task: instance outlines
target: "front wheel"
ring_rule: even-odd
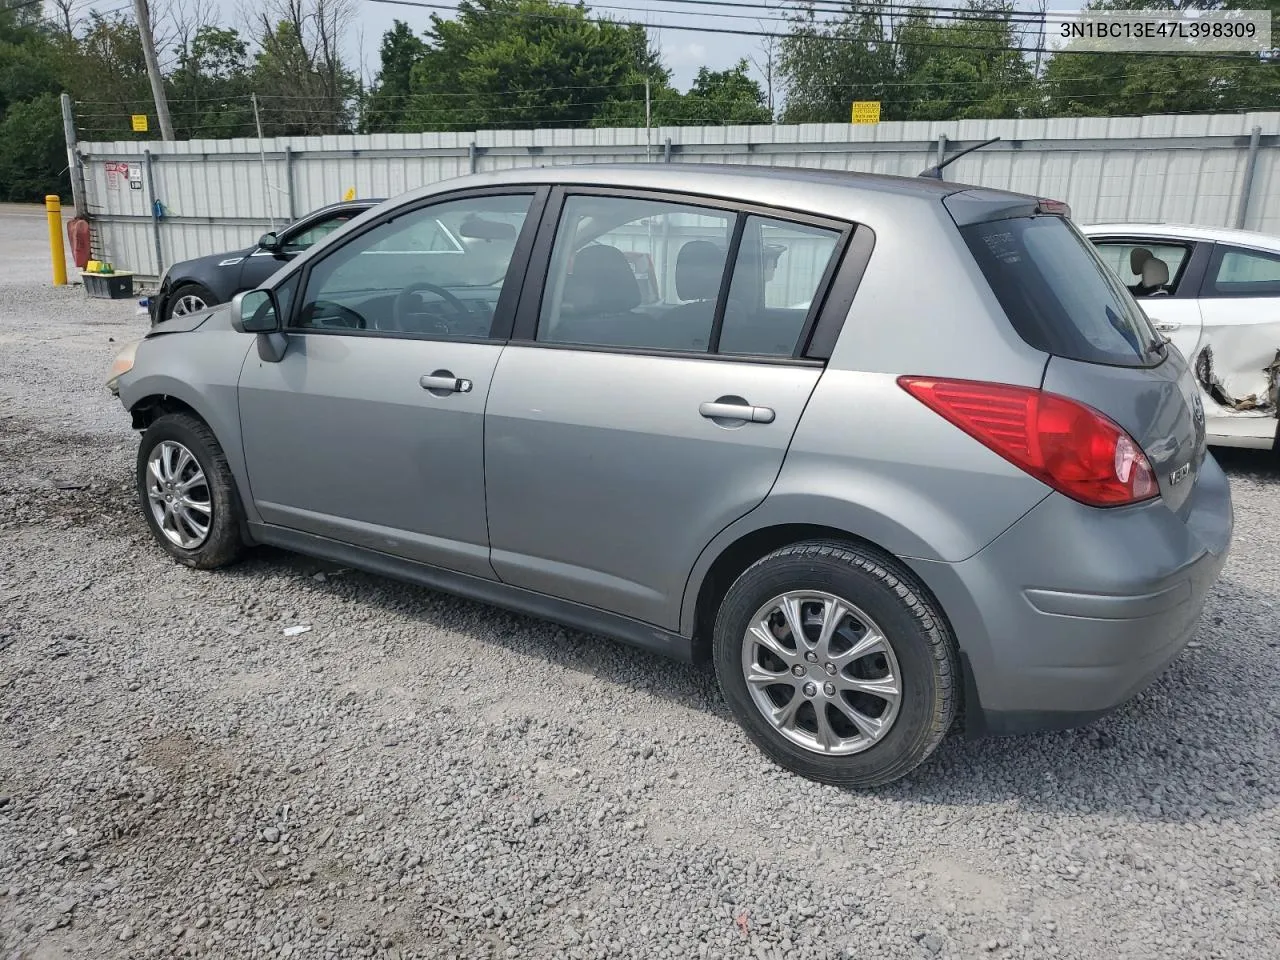
[[[936,749],[953,721],[957,706],[959,673],[954,638],[923,588],[891,559],[850,543],[811,541],[784,547],[754,563],[729,589],[717,615],[713,648],[716,671],[725,699],[750,738],[778,764],[809,779],[845,787],[864,788],[891,782],[909,773]]]
[[[204,310],[219,303],[217,297],[209,290],[201,284],[195,283],[188,283],[180,286],[173,291],[166,305],[166,320],[184,316]]]
[[[137,485],[141,508],[150,529],[161,546],[180,563],[200,569],[211,569],[233,563],[244,549],[239,527],[243,515],[234,480],[220,445],[206,424],[192,415],[174,413],[158,417],[143,434],[137,461]]]

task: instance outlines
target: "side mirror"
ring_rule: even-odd
[[[258,248],[265,250],[275,252],[279,250],[281,246],[280,238],[273,232],[268,232],[260,237],[258,241]]]
[[[232,302],[232,325],[239,332],[259,334],[276,332],[280,325],[278,308],[273,291],[264,289],[243,292],[236,295]]]

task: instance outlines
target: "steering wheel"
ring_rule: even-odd
[[[409,319],[413,314],[411,307],[412,299],[420,292],[429,292],[439,297],[460,320],[471,320],[471,313],[462,301],[445,288],[429,282],[416,282],[405,287],[396,297],[393,310],[398,329],[408,331],[413,329]]]
[[[364,317],[354,310],[336,302],[324,300],[317,300],[310,307],[308,318],[308,325],[316,327],[333,327],[356,329],[367,329],[367,323]],[[335,316],[321,317],[316,316],[323,312],[331,312]]]

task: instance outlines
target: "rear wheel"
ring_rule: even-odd
[[[152,533],[163,548],[181,564],[208,570],[235,562],[244,548],[239,529],[243,514],[233,478],[220,446],[205,422],[188,414],[167,414],[154,421],[143,434],[137,461],[137,484],[141,508]]]
[[[197,283],[187,283],[176,288],[169,298],[166,308],[166,319],[184,316],[201,311],[218,303],[217,297],[207,288]]]
[[[725,596],[716,621],[714,647],[716,670],[725,699],[752,740],[771,758],[793,772],[821,782],[856,788],[880,785],[904,776],[934,751],[952,724],[957,706],[958,665],[955,644],[946,625],[921,586],[891,559],[851,544],[815,540],[785,547],[761,559],[740,576]]]

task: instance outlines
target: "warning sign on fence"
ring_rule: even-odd
[[[881,105],[880,101],[856,101],[852,103],[851,120],[852,124],[876,124],[880,122]]]
[[[120,189],[120,184],[121,178],[129,176],[129,164],[124,162],[108,161],[103,164],[106,177],[106,184],[108,189],[116,190]]]
[[[135,132],[148,132],[148,116],[144,114],[142,115],[131,115],[132,130]]]

